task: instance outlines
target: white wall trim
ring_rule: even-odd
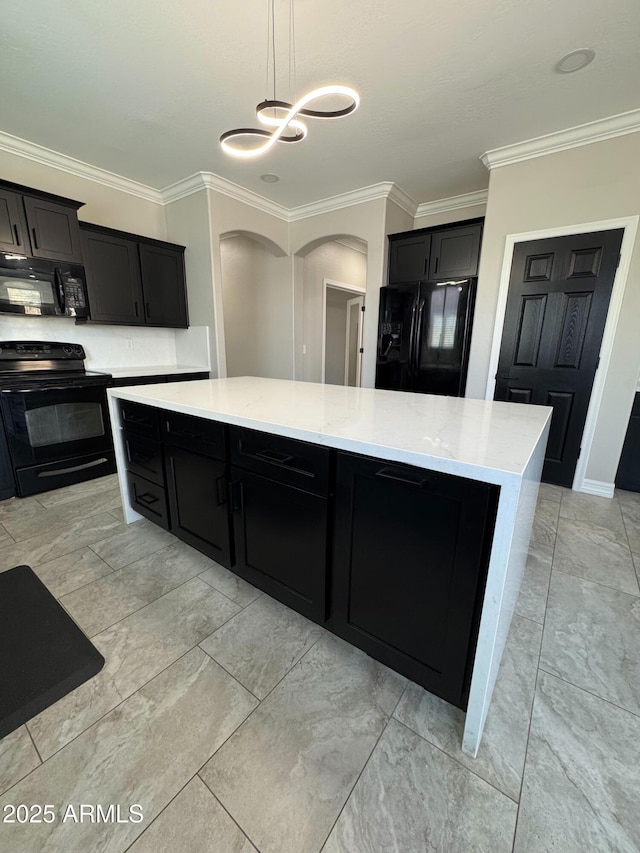
[[[418,205],[415,215],[416,219],[423,216],[427,216],[457,210],[466,207],[477,205],[486,204],[488,196],[488,190],[485,189],[455,196],[439,199],[429,202],[422,203]]]
[[[640,108],[630,111],[565,129],[521,142],[487,151],[480,158],[486,168],[491,169],[589,144],[640,131]]]
[[[613,483],[608,483],[603,481],[599,481],[587,479],[583,479],[580,491],[589,494],[600,497],[609,498],[613,498],[614,496],[615,487]]]
[[[586,491],[585,484],[597,481],[588,481],[585,477],[591,452],[597,419],[603,395],[624,294],[640,219],[637,215],[623,218],[563,226],[536,231],[507,235],[501,273],[485,399],[493,399],[508,294],[510,274],[515,244],[520,242],[606,230],[624,228],[619,265],[615,275],[600,352],[600,364],[595,375],[581,443],[582,450],[578,460],[573,482],[573,490]]]
[[[161,192],[163,203],[167,204],[203,190],[209,189],[242,202],[254,208],[288,222],[289,211],[281,205],[269,199],[217,175],[211,172],[199,172],[164,188]]]
[[[290,222],[330,212],[354,205],[383,198],[389,198],[395,185],[390,182],[382,182],[328,198],[322,199],[300,206],[289,209],[288,214]]]

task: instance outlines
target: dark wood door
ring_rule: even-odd
[[[30,255],[30,247],[23,207],[22,196],[8,190],[0,189],[0,251],[9,252],[15,252]]]
[[[481,224],[476,224],[471,226],[454,228],[433,233],[432,238],[429,265],[429,279],[454,278],[477,275],[480,243],[482,228]]]
[[[70,207],[34,197],[24,196],[24,203],[31,244],[31,254],[37,258],[43,258],[71,263],[83,263],[79,228],[76,209]]]
[[[166,448],[167,469],[171,530],[176,536],[224,566],[232,566],[231,551],[230,518],[227,497],[228,487],[225,463],[181,448],[171,446]]]
[[[233,524],[236,560],[233,571],[266,592],[314,621],[324,623],[326,616],[327,551],[327,499],[249,472],[232,467]]]
[[[543,472],[543,481],[571,487],[574,475],[601,344],[615,272],[618,264],[623,230],[614,230],[540,240],[517,244],[514,252],[495,392],[495,400],[546,405],[554,408]]]
[[[183,250],[141,243],[139,247],[141,270],[145,304],[145,314],[147,325],[186,328],[188,324],[184,259]]]
[[[458,707],[466,707],[470,669],[477,633],[477,615],[483,592],[494,517],[495,487],[466,479],[339,452],[338,457],[333,565],[332,630],[364,651]]]
[[[616,488],[632,491],[640,492],[640,393],[636,393],[615,481]]]
[[[103,233],[81,229],[82,248],[85,267],[91,319],[95,322],[134,325],[144,324],[143,296],[137,242]]]
[[[427,273],[431,235],[420,233],[420,234],[399,238],[391,238],[390,243],[389,270],[389,284],[418,281],[426,278]]]

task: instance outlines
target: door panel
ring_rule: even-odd
[[[572,484],[599,354],[623,233],[622,229],[519,243],[514,252],[494,399],[553,406],[554,410],[542,480],[570,487]]]
[[[413,351],[413,337],[416,329],[419,291],[420,286],[416,283],[381,289],[379,323],[378,353],[376,373],[376,389],[411,390],[413,371],[412,357]]]

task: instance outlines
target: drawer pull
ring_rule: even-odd
[[[256,451],[254,455],[257,457],[276,464],[283,465],[288,465],[294,458],[292,455],[284,453],[271,449],[263,449],[265,450]]]
[[[124,415],[124,421],[137,424],[143,424],[147,425],[148,423],[147,419],[143,417],[132,415],[130,415],[125,412]]]
[[[231,502],[233,512],[238,512],[242,511],[243,505],[243,486],[241,480],[230,484]]]
[[[225,476],[220,476],[216,481],[217,505],[220,506],[226,504],[226,480]]]
[[[151,493],[143,493],[145,494],[136,495],[136,500],[141,503],[147,506],[150,506],[155,503],[158,502],[159,498]]]
[[[385,467],[380,469],[376,473],[377,476],[403,483],[404,484],[421,487],[431,482],[431,478],[428,476],[421,477],[419,476],[413,476],[397,469],[390,467]]]
[[[201,441],[206,439],[202,432],[196,433],[185,430],[177,429],[171,429],[169,426],[168,431],[169,433],[174,436],[196,440]]]

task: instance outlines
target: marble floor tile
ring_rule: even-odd
[[[23,725],[0,740],[0,795],[29,773],[42,762],[39,757],[25,725]],[[2,835],[0,831],[0,850],[2,843]]]
[[[545,483],[540,483],[538,497],[547,500],[558,502],[562,501],[562,495],[567,490],[563,487],[557,485]]]
[[[172,544],[117,571],[113,571],[96,581],[63,597],[61,602],[87,635],[91,637],[162,596],[191,578],[196,577],[212,561],[182,542],[175,540]]]
[[[111,508],[109,511],[117,520],[123,523],[125,522],[124,515],[124,511],[121,505],[116,508]]]
[[[407,853],[508,853],[512,847],[517,807],[514,802],[400,723],[392,718],[323,848],[323,853],[381,853],[386,850]]]
[[[34,570],[53,595],[58,598],[95,581],[103,576],[113,574],[113,569],[88,547],[85,547],[36,566]]]
[[[47,509],[41,508],[40,512],[18,514],[5,520],[5,526],[15,541],[19,542],[37,535],[47,532],[56,532],[61,528],[79,518],[85,518],[109,511],[120,504],[120,494],[119,489],[112,489],[93,496],[78,499]]]
[[[640,598],[599,584],[554,571],[552,575],[547,612],[544,629],[540,663],[541,668],[636,714],[640,714]]]
[[[200,779],[196,775],[164,810],[129,849],[128,853],[179,853],[183,851],[190,853],[256,853],[256,849],[249,841]]]
[[[35,498],[41,505],[48,508],[58,506],[65,503],[79,499],[89,499],[103,492],[112,490],[118,486],[118,479],[116,474],[113,474],[75,484],[45,493],[38,494]]]
[[[465,713],[424,690],[414,683],[409,683],[393,716],[401,722],[514,800],[519,800],[542,633],[542,626],[522,617],[514,616],[493,695],[478,756],[474,760],[461,751]]]
[[[221,592],[240,606],[245,607],[262,595],[261,591],[252,585],[214,561],[211,561],[210,567],[200,575],[202,579]]]
[[[561,504],[557,502],[539,498],[536,507],[531,537],[533,543],[546,547],[553,547],[556,537],[558,517]]]
[[[519,615],[542,624],[544,622],[551,571],[553,554],[553,547],[540,545],[531,541],[524,573],[514,612]]]
[[[516,853],[541,853],[548,851],[617,851],[629,853],[640,850],[640,821],[637,814],[640,797],[640,718],[542,672],[536,694],[527,762],[515,846]]]
[[[14,853],[61,853],[99,851],[106,853],[121,853],[126,850],[254,708],[257,701],[200,649],[193,649],[28,776],[0,799],[0,810],[6,802],[53,804],[57,818],[52,824],[11,825],[3,827],[4,850]],[[140,804],[144,820],[137,823],[61,822],[66,806],[83,804],[120,805],[123,818],[129,817],[129,805]]]
[[[553,563],[554,569],[579,577],[597,582],[634,595],[640,595],[640,591],[625,534],[603,526],[597,526],[592,522],[560,517]]]
[[[237,612],[237,606],[199,579],[194,578],[96,636],[92,641],[105,658],[105,666],[99,673],[29,721],[29,729],[43,759],[49,757],[189,650]]]
[[[263,699],[324,633],[322,628],[284,605],[267,596],[262,596],[231,619],[209,637],[201,642],[200,646],[258,698]]]
[[[0,522],[4,523],[5,519],[20,518],[30,515],[37,515],[43,511],[43,507],[35,498],[31,497],[23,498],[14,497],[0,502]]]
[[[114,569],[121,569],[142,558],[158,551],[176,541],[173,535],[147,520],[144,519],[126,527],[124,531],[120,529],[113,535],[92,544],[92,549]]]
[[[624,534],[624,528],[620,506],[618,500],[595,496],[571,490],[567,490],[563,496],[560,508],[560,517],[593,524],[610,530],[620,534]]]
[[[124,527],[114,517],[107,513],[102,513],[86,518],[80,518],[54,531],[40,534],[0,550],[0,571],[22,563],[33,567],[78,550],[83,547],[105,539],[105,537],[123,532]]]
[[[5,527],[0,523],[0,543],[7,543],[9,542],[14,543],[12,538]]]
[[[405,686],[405,679],[334,637],[328,635],[320,640],[261,704],[246,722],[213,757],[199,775],[262,853],[309,853],[320,849],[377,741]]]

